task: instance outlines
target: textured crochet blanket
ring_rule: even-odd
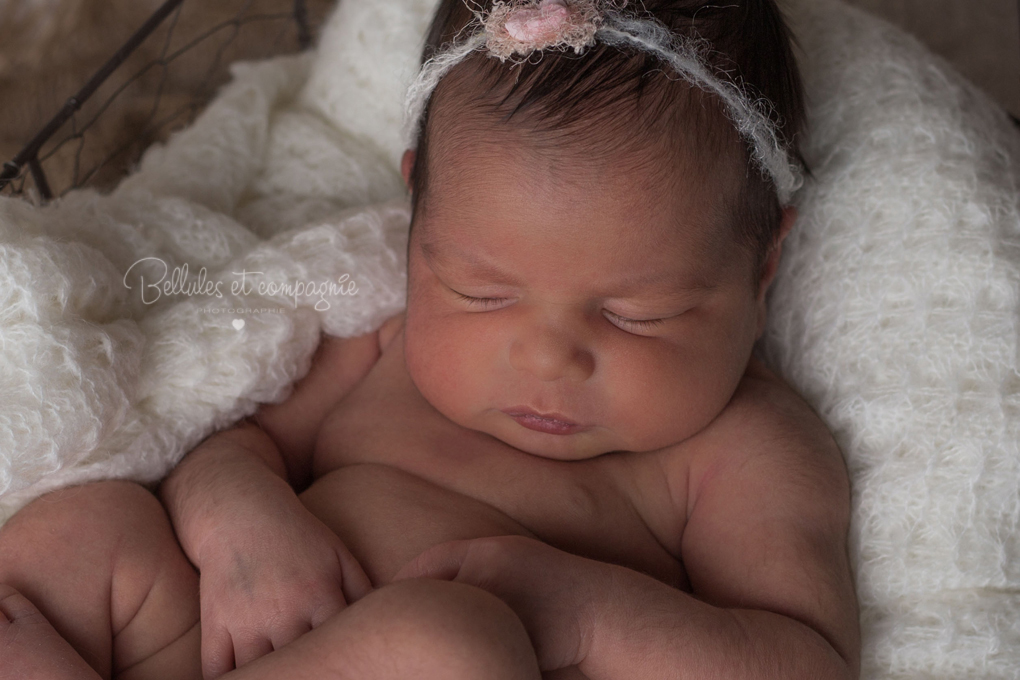
[[[341,3],[314,54],[234,67],[234,78],[194,126],[147,153],[139,169],[109,196],[80,191],[44,208],[0,198],[0,521],[46,490],[103,477],[157,480],[204,437],[268,402],[282,400],[307,369],[321,332],[345,336],[369,331],[404,306],[407,208],[398,172],[402,91],[412,76],[432,0],[363,0]],[[1020,674],[1020,383],[1017,367],[1020,320],[1020,137],[1003,112],[910,37],[835,0],[787,0],[787,8],[799,41],[810,106],[810,136],[805,153],[814,174],[796,199],[802,216],[786,247],[761,351],[830,425],[847,458],[854,489],[852,552],[863,616],[865,678],[1017,678]]]

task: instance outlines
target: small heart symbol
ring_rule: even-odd
[[[234,319],[232,324],[235,329],[239,331],[245,326],[245,321],[241,319]]]

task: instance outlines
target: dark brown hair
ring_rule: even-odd
[[[552,50],[521,63],[504,63],[479,52],[452,69],[436,89],[424,113],[411,184],[415,215],[423,209],[428,182],[430,115],[434,103],[450,90],[449,81],[459,81],[458,96],[471,91],[468,108],[497,116],[503,123],[519,126],[566,151],[578,149],[577,140],[591,141],[596,134],[600,144],[588,146],[609,155],[642,137],[659,136],[667,149],[706,168],[739,138],[720,101],[686,83],[653,55],[598,43],[581,56]],[[802,86],[786,24],[774,0],[728,0],[724,3],[687,0],[630,0],[626,10],[657,18],[677,36],[700,42],[715,74],[738,84],[750,95],[770,102],[769,114],[792,158],[800,159],[797,142],[805,119]],[[738,237],[755,257],[757,275],[778,234],[782,210],[771,178],[752,163],[747,142],[741,144],[747,172],[735,202],[727,208]],[[472,0],[470,9],[464,0],[441,0],[426,38],[422,63],[451,42],[474,18],[472,10],[490,11],[494,0]]]

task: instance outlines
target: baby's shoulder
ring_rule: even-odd
[[[728,405],[710,425],[690,441],[684,456],[689,493],[687,500],[689,510],[707,488],[744,474],[752,468],[756,476],[771,479],[773,484],[788,490],[790,494],[807,495],[818,501],[826,492],[844,495],[848,485],[847,471],[841,452],[827,427],[806,401],[760,361],[752,358],[743,378]]]
[[[380,352],[384,352],[390,344],[403,329],[405,318],[405,311],[386,320],[378,330],[378,343]]]
[[[756,358],[752,358],[738,387],[728,405],[713,424],[718,436],[728,441],[731,447],[749,454],[762,453],[770,444],[779,448],[804,447],[838,454],[838,449],[827,427],[807,402],[777,375]]]
[[[255,415],[255,420],[274,442],[282,453],[292,480],[306,480],[318,437],[323,424],[339,403],[367,374],[402,327],[403,313],[387,320],[376,330],[359,336],[343,338],[324,334],[312,359],[308,373],[295,384],[289,396],[281,403],[263,404]]]

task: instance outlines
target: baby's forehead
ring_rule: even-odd
[[[610,203],[587,205],[572,203],[550,204],[540,192],[508,190],[493,193],[480,202],[442,200],[413,229],[412,248],[435,273],[453,283],[518,287],[558,294],[653,301],[676,302],[681,297],[712,289],[735,266],[742,267],[743,258],[734,256],[735,241],[726,229],[705,219],[671,220],[667,215],[637,214],[627,206],[622,209]]]
[[[614,238],[645,244],[652,250],[675,245],[677,233],[681,233],[693,254],[716,249],[733,234],[731,211],[727,209],[728,196],[707,186],[703,176],[664,167],[664,161],[644,151],[592,159],[583,148],[555,149],[510,139],[476,138],[471,143],[449,147],[456,152],[439,154],[431,163],[428,193],[414,227],[440,247],[444,241],[473,240],[479,233],[471,225],[488,225],[488,229],[516,228],[520,223],[536,222],[573,234],[575,244],[593,237],[589,224],[603,220],[618,225]],[[619,240],[602,241],[610,253],[625,244]],[[634,267],[636,263],[622,256],[620,267]],[[605,257],[603,263],[616,262],[613,257]]]

